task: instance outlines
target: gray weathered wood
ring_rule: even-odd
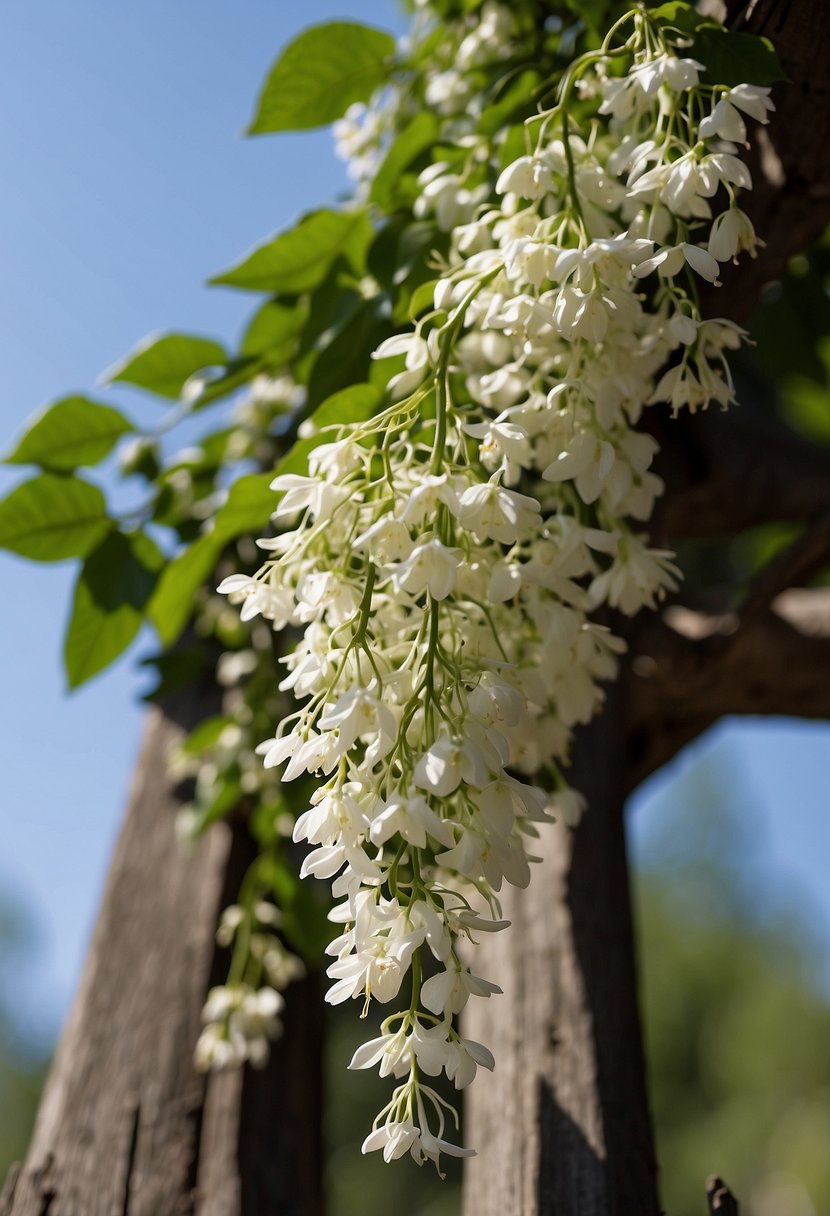
[[[504,995],[470,1002],[463,1018],[466,1035],[496,1046],[497,1065],[493,1075],[479,1073],[468,1093],[465,1139],[480,1150],[465,1172],[464,1214],[472,1216],[657,1216],[656,1166],[645,1087],[645,1072],[637,1000],[633,936],[622,812],[623,758],[620,701],[615,691],[603,715],[579,736],[571,780],[589,798],[589,809],[574,832],[558,824],[544,832],[539,851],[544,859],[534,870],[528,891],[505,890],[504,913],[513,923],[505,933],[484,936],[475,963],[481,974],[502,984]]]
[[[266,1216],[320,1216],[319,1099],[320,1016],[315,981],[305,981],[289,993],[285,1037],[264,1074],[228,1073],[208,1080],[194,1071],[192,1059],[206,988],[223,977],[213,937],[218,914],[232,897],[252,853],[244,826],[217,825],[193,850],[182,850],[174,836],[175,813],[181,801],[166,775],[167,750],[212,708],[213,692],[193,687],[165,709],[151,708],[125,823],[116,850],[81,984],[49,1075],[26,1163],[9,1181],[0,1203],[1,1216]],[[242,1105],[260,1115],[253,1135]]]

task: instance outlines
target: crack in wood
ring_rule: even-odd
[[[121,1216],[129,1216],[131,1197],[132,1182],[136,1164],[141,1112],[141,1102],[137,1100],[132,1109],[132,1113],[129,1144],[128,1148],[121,1209]]]

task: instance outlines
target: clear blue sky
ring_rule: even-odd
[[[0,158],[5,186],[0,194],[0,332],[3,336],[0,444],[4,449],[29,413],[68,390],[92,391],[101,372],[153,329],[180,328],[222,337],[235,335],[251,299],[203,286],[204,279],[305,208],[334,197],[346,183],[327,134],[241,139],[260,82],[280,45],[303,25],[340,15],[400,30],[403,22],[392,0],[309,0],[301,5],[269,0],[146,0],[134,5],[101,0],[38,0],[37,4],[5,5],[0,20]],[[2,707],[3,797],[0,807],[0,885],[40,929],[40,946],[21,979],[17,999],[33,1025],[49,1032],[64,1015],[75,983],[126,794],[142,716],[139,696],[144,682],[129,659],[71,698],[64,693],[59,654],[71,577],[69,564],[34,566],[0,553],[5,594],[0,599],[5,655]],[[830,891],[825,877],[830,856],[830,829],[823,761],[830,739],[829,728],[797,724],[742,724],[702,743],[726,756],[756,817],[764,880],[805,893],[830,940]],[[671,779],[662,778],[641,796],[635,819],[635,852],[647,857],[654,822],[671,791]],[[139,417],[152,418],[159,407],[126,390],[109,397]],[[0,469],[0,489],[7,490],[21,474]],[[694,752],[675,768],[694,766]]]

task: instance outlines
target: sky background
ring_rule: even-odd
[[[4,5],[0,17],[0,327],[3,358],[0,404],[0,451],[7,451],[28,415],[73,390],[111,401],[139,420],[154,421],[162,407],[128,389],[103,392],[99,375],[151,331],[174,328],[232,339],[253,304],[247,294],[203,287],[205,279],[311,206],[333,199],[347,184],[328,132],[242,139],[257,90],[280,46],[306,24],[344,16],[400,31],[404,23],[392,0],[308,0],[301,5],[273,0],[146,0],[129,5],[102,0],[37,0],[37,4]],[[136,670],[134,653],[71,697],[66,692],[59,659],[74,564],[34,565],[0,552],[0,622],[5,643],[0,723],[3,782],[0,803],[0,890],[35,930],[35,945],[19,976],[16,1005],[32,1035],[49,1038],[65,1015],[80,970],[137,750],[147,678]],[[826,776],[830,727],[818,724],[745,720],[716,728],[638,794],[632,816],[634,854],[652,865],[661,846],[659,825],[676,780],[690,780],[702,760],[716,760],[733,795],[753,816],[759,911],[772,898],[798,897],[825,949],[820,975],[830,989],[830,825]],[[0,468],[0,491],[7,492],[25,474]]]

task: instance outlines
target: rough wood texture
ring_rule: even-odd
[[[319,1133],[305,1134],[319,1125],[319,1016],[314,981],[307,981],[289,994],[285,1038],[265,1074],[227,1074],[207,1081],[193,1070],[192,1052],[199,1029],[201,1005],[210,982],[220,979],[213,935],[219,911],[232,896],[251,854],[246,832],[219,825],[189,854],[179,847],[174,837],[174,817],[180,801],[167,779],[165,759],[169,747],[211,709],[203,689],[191,688],[166,710],[151,709],[124,827],[117,848],[81,984],[46,1085],[27,1161],[8,1183],[0,1202],[3,1216],[320,1216]],[[244,1116],[234,1090],[242,1086],[246,1101]]]
[[[655,1158],[645,1088],[645,1073],[638,1009],[631,910],[622,812],[623,752],[619,697],[613,695],[605,711],[579,738],[572,773],[574,784],[588,795],[590,809],[574,832],[557,824],[544,832],[539,851],[544,856],[527,891],[505,890],[504,913],[513,922],[509,930],[485,938],[475,964],[481,974],[502,984],[505,995],[471,1002],[464,1014],[464,1032],[472,1038],[498,1045],[495,1073],[480,1075],[468,1092],[466,1138],[481,1154],[468,1163],[465,1175],[464,1216],[658,1216]]]

